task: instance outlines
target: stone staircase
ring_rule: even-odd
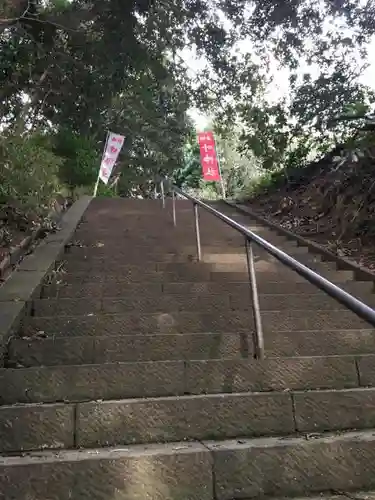
[[[162,210],[159,202],[112,199],[92,200],[61,262],[46,279],[39,296],[34,299],[18,334],[9,343],[4,368],[0,370],[0,499],[15,500],[234,500],[255,498],[318,495],[330,500],[375,498],[375,494],[357,492],[375,490],[375,340],[373,328],[256,247],[256,266],[267,359],[254,361],[252,341],[253,322],[243,237],[208,213],[200,212],[203,262],[196,262],[194,223],[191,202],[177,201],[177,228],[172,225],[170,206]],[[371,282],[355,282],[351,271],[340,271],[291,241],[235,212],[222,203],[218,208],[371,306],[375,304]]]

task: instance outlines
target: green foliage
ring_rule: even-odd
[[[272,189],[277,181],[275,179],[275,173],[268,172],[264,172],[257,177],[253,177],[249,182],[240,189],[236,197],[239,200],[247,200],[255,197],[260,194],[265,194],[271,189]]]
[[[99,166],[100,157],[95,147],[94,141],[90,138],[80,136],[66,129],[62,129],[53,137],[54,141],[53,149],[55,154],[61,158],[60,166],[58,171],[58,175],[61,182],[65,184],[72,190],[79,186],[89,186],[94,184],[96,179]]]
[[[291,169],[324,152],[336,142],[347,140],[357,125],[356,121],[337,121],[337,115],[364,113],[374,100],[373,95],[357,82],[360,71],[353,54],[364,56],[366,40],[375,32],[373,0],[357,6],[352,0],[312,2],[308,0],[219,0],[213,3],[200,0],[103,0],[94,2],[83,0],[18,1],[0,0],[0,110],[2,127],[15,137],[34,136],[34,131],[42,130],[44,135],[52,138],[52,146],[39,145],[42,158],[50,154],[56,156],[59,179],[72,189],[82,186],[91,187],[95,182],[106,130],[114,130],[125,135],[126,141],[117,166],[122,173],[118,188],[123,196],[151,196],[154,175],[174,173],[176,182],[185,187],[201,188],[201,173],[195,140],[191,138],[191,127],[185,113],[193,104],[209,111],[216,119],[224,181],[229,196],[236,196],[247,188],[259,174],[259,164],[266,170]],[[272,101],[267,93],[271,58],[291,71],[289,98]],[[187,46],[206,58],[206,67],[195,79],[190,79],[179,54]],[[247,54],[240,54],[237,49],[244,40],[252,46]],[[219,192],[218,184],[204,186],[209,190]],[[320,73],[316,78],[309,73],[313,65]],[[232,24],[222,23],[223,11]],[[308,69],[299,70],[302,59]]]
[[[200,161],[200,154],[199,147],[195,133],[190,141],[185,146],[183,152],[182,166],[174,171],[173,176],[175,184],[179,187],[183,189],[187,187],[192,188],[198,188],[200,184],[202,176],[202,169]]]
[[[57,173],[60,160],[51,150],[51,146],[47,137],[38,131],[21,137],[5,134],[0,137],[0,203],[6,203],[10,201],[15,201],[26,209],[36,208],[41,211],[48,210],[49,201],[58,189]]]
[[[98,187],[97,197],[98,196],[107,197],[111,198],[115,198],[118,196],[116,188],[109,185],[105,185],[104,183],[100,183]],[[92,193],[93,192],[89,193],[92,194]]]
[[[170,9],[166,8],[168,1],[132,0],[125,2],[114,0],[96,2],[55,0],[48,2],[21,2],[15,7],[14,18],[0,25],[0,111],[3,125],[21,135],[25,129],[43,128],[55,138],[54,152],[63,158],[58,175],[70,188],[94,183],[104,144],[96,138],[104,138],[107,130],[114,130],[126,136],[126,143],[118,165],[119,169],[132,171],[132,182],[139,185],[144,177],[149,178],[160,172],[169,173],[181,162],[182,149],[189,126],[186,115],[190,100],[188,81],[184,67],[166,54],[184,45],[182,27],[201,15],[203,6],[189,1],[170,2]],[[207,42],[217,35],[210,33]],[[124,192],[133,192],[131,187]]]

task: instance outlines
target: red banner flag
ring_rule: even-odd
[[[203,179],[207,181],[220,181],[221,179],[219,165],[216,152],[215,146],[215,142],[213,132],[202,132],[198,134],[198,140],[200,148],[200,155],[203,174]]]

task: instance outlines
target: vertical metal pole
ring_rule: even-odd
[[[165,196],[164,187],[164,183],[163,179],[160,183],[161,192],[162,200],[162,205],[164,209],[165,207]]]
[[[256,274],[254,262],[254,258],[252,246],[252,242],[245,238],[245,243],[247,263],[248,272],[251,291],[251,298],[253,309],[254,320],[255,328],[253,339],[255,354],[255,359],[264,359],[264,342],[260,309],[257,285],[256,280]]]
[[[104,157],[105,153],[107,149],[108,141],[110,132],[108,131],[107,130],[105,145],[102,155],[97,178],[94,188],[93,197],[96,197],[97,195],[98,188],[100,179],[100,173],[101,167]]]
[[[173,219],[173,224],[176,228],[176,196],[175,192],[172,187],[172,201]]]
[[[215,139],[215,146],[216,156],[218,164],[220,179],[222,194],[223,199],[226,199],[226,193],[223,176],[222,173],[220,155],[218,149],[218,141],[219,140]]]
[[[226,199],[226,193],[223,176],[222,173],[221,164],[218,152],[217,153],[217,159],[219,171],[220,179],[221,186],[223,199]]]
[[[195,228],[196,235],[197,255],[197,260],[200,261],[202,256],[201,249],[200,231],[199,222],[199,216],[198,205],[194,203],[194,208]]]

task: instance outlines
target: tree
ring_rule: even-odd
[[[62,0],[58,2],[19,2],[12,12],[12,18],[0,20],[2,32],[0,40],[0,85],[2,123],[15,134],[23,134],[27,130],[43,130],[57,139],[56,151],[61,150],[64,158],[60,173],[62,180],[72,186],[79,182],[87,183],[92,174],[88,163],[97,164],[104,142],[106,130],[111,129],[124,134],[127,139],[119,165],[138,176],[149,177],[159,172],[170,172],[179,164],[187,131],[186,112],[189,106],[189,91],[184,68],[168,56],[168,51],[182,46],[181,27],[194,17],[202,7],[199,3],[181,1],[178,8],[173,4],[171,11],[165,10],[165,2],[134,0],[125,3],[114,0],[93,3],[75,0],[71,2]],[[78,169],[77,153],[87,168]],[[91,152],[82,156],[91,144]],[[79,147],[78,141],[86,141],[85,145]],[[98,155],[95,163],[91,154]]]
[[[174,181],[177,186],[183,189],[187,188],[199,188],[202,176],[202,170],[200,160],[200,152],[196,134],[192,132],[187,143],[185,145],[183,151],[182,166],[174,171]]]
[[[89,186],[94,184],[97,174],[99,166],[98,157],[98,150],[91,138],[80,136],[66,129],[60,129],[53,138],[53,151],[61,160],[60,166],[58,172],[59,179],[71,190],[73,194],[75,188],[82,186]]]

